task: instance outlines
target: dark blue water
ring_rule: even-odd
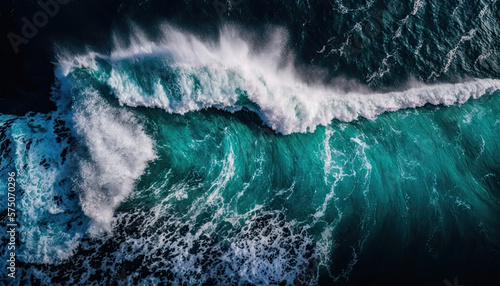
[[[9,285],[454,285],[497,285],[500,262],[500,85],[498,43],[498,1],[409,2],[385,1],[350,2],[341,0],[285,3],[274,1],[193,2],[151,1],[74,2],[60,6],[60,10],[18,54],[8,50],[13,57],[4,63],[4,68],[25,61],[1,85],[11,96],[4,99],[6,111],[0,114],[1,177],[7,179],[10,172],[16,172],[17,268],[16,279],[8,278],[7,259],[2,259],[1,281]],[[13,1],[10,21],[35,13],[40,6]],[[22,81],[37,82],[51,91],[32,95],[27,87],[15,88]],[[7,184],[0,185],[3,226],[7,224]],[[10,253],[5,235],[0,250],[5,258]],[[49,65],[51,71],[38,78],[39,67]],[[28,53],[37,46],[48,58]],[[86,18],[89,27],[71,20]],[[21,33],[22,26],[13,25],[10,31]],[[95,22],[86,17],[95,12]],[[31,108],[46,104],[45,110]],[[45,101],[50,96],[53,107]]]

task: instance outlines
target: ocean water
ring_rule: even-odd
[[[313,52],[320,63],[298,64],[306,53],[296,46],[294,30],[282,25],[267,25],[265,35],[259,35],[244,25],[223,23],[214,37],[205,37],[177,25],[161,23],[154,38],[141,28],[131,23],[128,37],[115,36],[108,52],[90,48],[77,52],[63,46],[57,48],[51,97],[58,109],[47,114],[31,112],[23,116],[0,114],[1,179],[14,170],[17,174],[18,256],[17,279],[7,278],[7,261],[2,259],[1,279],[8,285],[449,285],[456,279],[462,285],[496,285],[500,263],[500,81],[498,74],[498,56],[493,50],[474,54],[498,34],[498,3],[475,2],[469,16],[462,1],[452,7],[462,24],[450,29],[449,39],[458,36],[454,29],[466,31],[447,49],[423,38],[438,39],[440,32],[420,26],[429,17],[439,20],[436,3],[415,0],[404,10],[387,4],[386,10],[372,10],[381,3],[350,4],[331,0],[334,12],[356,18],[360,12],[381,11],[384,27],[378,32],[385,42],[381,48],[394,53],[381,56],[361,42],[353,43],[364,18],[345,29],[343,44],[334,39]],[[338,66],[324,67],[331,57],[343,57],[365,75],[363,80],[352,78]],[[0,184],[2,211],[7,204],[7,184]],[[390,27],[388,14],[400,20]],[[472,69],[469,57],[476,57],[476,70]],[[388,41],[405,43],[395,49]],[[0,253],[7,253],[6,243],[1,243]],[[411,57],[404,54],[416,43]],[[404,65],[411,73],[398,70]]]

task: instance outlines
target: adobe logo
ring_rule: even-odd
[[[7,37],[16,55],[19,51],[19,46],[22,44],[27,44],[30,39],[34,38],[37,34],[40,28],[45,27],[48,23],[50,18],[55,17],[60,10],[60,5],[64,5],[74,0],[49,0],[45,2],[38,2],[42,10],[38,11],[34,13],[31,20],[25,17],[22,17],[21,20],[23,24],[21,31],[22,36],[17,34],[13,32],[8,33]]]

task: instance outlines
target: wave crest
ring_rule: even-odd
[[[218,41],[201,40],[190,34],[166,25],[163,29],[162,40],[152,41],[137,31],[127,48],[117,44],[110,56],[93,53],[61,62],[61,70],[66,74],[78,66],[93,69],[98,80],[108,85],[121,104],[134,107],[141,106],[161,108],[170,113],[182,114],[212,107],[233,111],[246,108],[256,112],[268,125],[279,133],[313,132],[318,125],[328,125],[332,120],[351,121],[360,117],[373,118],[384,112],[419,107],[429,103],[435,105],[461,104],[470,98],[475,98],[500,88],[500,81],[493,79],[478,79],[456,84],[431,84],[415,83],[406,90],[383,93],[352,91],[346,92],[346,86],[321,83],[321,71],[305,74],[296,67],[293,55],[287,51],[288,42],[286,32],[280,28],[273,28],[268,37],[261,43],[256,43],[256,37],[250,40],[242,35],[247,33],[238,28],[227,26],[222,29]],[[348,81],[348,90],[362,90],[367,88]]]

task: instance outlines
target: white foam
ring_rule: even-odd
[[[19,224],[19,238],[22,243],[17,253],[23,262],[34,263],[57,264],[71,256],[78,246],[85,230],[77,225],[83,224],[86,220],[78,206],[78,200],[72,197],[70,180],[66,180],[72,173],[70,147],[67,140],[58,136],[56,129],[66,129],[65,124],[59,124],[66,119],[64,114],[56,111],[48,114],[33,114],[29,116],[17,117],[6,132],[7,137],[11,142],[8,147],[12,149],[8,160],[2,160],[1,172],[16,170],[16,207],[19,213],[16,219]],[[0,188],[0,194],[7,196],[6,184]],[[6,117],[2,114],[1,119]]]
[[[321,84],[319,78],[314,78],[315,74],[309,74],[306,81],[294,65],[294,58],[287,49],[287,34],[283,29],[275,28],[268,39],[259,44],[259,52],[255,51],[252,40],[244,38],[241,29],[233,27],[224,27],[217,42],[203,41],[186,32],[182,32],[170,26],[163,26],[164,35],[163,40],[155,42],[150,41],[138,33],[128,47],[117,46],[112,54],[107,58],[113,68],[106,82],[123,105],[136,106],[159,107],[170,113],[180,114],[212,107],[234,111],[244,106],[258,113],[267,124],[278,132],[285,134],[297,132],[313,132],[318,125],[328,125],[332,120],[351,121],[360,117],[373,118],[384,112],[407,108],[414,108],[428,104],[460,104],[471,98],[475,98],[500,88],[500,81],[492,79],[477,79],[455,84],[439,84],[429,85],[417,83],[407,90],[386,93],[344,92],[345,87]],[[131,76],[130,66],[134,67],[134,76],[150,82],[153,92],[148,91]],[[242,98],[241,91],[246,92],[246,99],[250,104],[240,104]],[[79,60],[78,65],[86,61]]]
[[[147,168],[147,163],[155,158],[154,143],[147,135],[132,112],[112,107],[94,91],[88,90],[80,94],[75,104],[75,109],[73,117],[76,131],[88,152],[83,154],[79,161],[81,179],[79,183],[81,205],[84,213],[95,221],[90,230],[91,234],[102,230],[111,231],[114,210],[129,194],[133,189],[136,182]]]
[[[126,236],[126,244],[122,244],[116,252],[116,261],[133,260],[139,256],[146,257],[152,261],[151,267],[158,271],[164,271],[173,275],[164,278],[163,282],[174,285],[193,284],[200,285],[212,280],[218,285],[234,285],[241,284],[264,285],[278,284],[284,281],[290,286],[296,281],[306,280],[314,274],[306,272],[314,255],[309,249],[312,245],[312,238],[306,231],[307,227],[301,227],[294,221],[288,222],[277,212],[262,212],[260,205],[245,214],[238,214],[232,211],[226,212],[231,206],[223,204],[219,204],[215,211],[211,212],[210,219],[199,230],[182,233],[178,230],[185,228],[191,229],[200,218],[199,216],[178,214],[171,217],[160,225],[156,224],[159,229],[150,228],[148,224],[140,226],[139,232],[150,234],[142,237]],[[218,236],[220,226],[225,224],[231,234],[215,244],[206,245],[206,241]],[[121,214],[118,218],[122,223],[132,216],[136,216],[140,214]],[[218,215],[222,211],[226,215],[223,219]],[[149,222],[151,213],[146,216],[145,222]]]
[[[422,6],[423,7],[424,4],[425,3],[420,0],[415,0],[414,2],[413,11],[411,13],[412,15],[416,15],[416,14],[419,10]]]

